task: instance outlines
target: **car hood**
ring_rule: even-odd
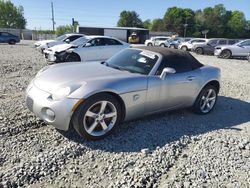
[[[61,52],[66,50],[72,47],[74,45],[65,43],[63,44],[55,45],[55,46],[48,48],[54,52]]]
[[[72,62],[68,63],[53,65],[45,67],[44,70],[39,71],[36,77],[33,82],[35,86],[47,92],[52,93],[61,88],[71,86],[81,87],[86,85],[90,85],[99,89],[103,86],[109,87],[108,84],[115,82],[119,82],[119,80],[125,80],[127,79],[132,80],[136,77],[145,77],[144,75],[136,74],[125,71],[121,71],[104,65],[99,62],[84,62],[86,63],[78,62]],[[146,84],[142,87],[138,86],[137,90],[141,90],[146,89]]]
[[[37,42],[34,44],[38,46],[39,45],[43,45],[47,43],[53,42],[55,40],[42,40]]]

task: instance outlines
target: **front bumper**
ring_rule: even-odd
[[[221,49],[215,49],[214,54],[216,56],[220,56],[220,55],[222,51]]]
[[[65,98],[59,101],[55,101],[51,99],[51,94],[42,90],[38,89],[31,81],[31,83],[28,87],[26,93],[26,104],[29,110],[31,111],[37,116],[49,124],[53,125],[56,128],[62,130],[68,130],[70,123],[71,117],[73,113],[72,109],[79,99],[73,99]]]

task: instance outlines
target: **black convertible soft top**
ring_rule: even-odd
[[[167,60],[170,61],[175,62],[176,59],[179,59],[180,56],[188,63],[193,67],[193,69],[199,68],[203,66],[203,64],[201,63],[188,52],[180,50],[168,48],[163,47],[159,47],[143,46],[139,46],[137,47],[132,47],[134,48],[151,51],[154,52],[161,54],[163,56],[163,60]],[[177,57],[179,58],[176,58]]]

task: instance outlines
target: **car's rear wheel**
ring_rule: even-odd
[[[197,98],[195,103],[193,107],[194,111],[199,114],[207,114],[212,111],[217,101],[217,96],[218,92],[215,86],[211,85],[207,85],[209,86],[204,87]]]
[[[182,45],[181,50],[186,51],[188,50],[187,46],[183,46]]]
[[[153,46],[153,44],[152,43],[148,43],[147,46]]]
[[[66,62],[76,62],[81,61],[80,57],[78,57],[80,56],[74,53],[71,53],[67,55],[65,59]]]
[[[226,59],[227,59],[231,58],[231,54],[232,55],[230,50],[223,50],[221,53],[220,57]]]
[[[16,43],[16,41],[14,40],[9,40],[9,44],[11,45],[15,45]]]
[[[121,107],[118,101],[118,100],[111,95],[107,94],[98,94],[92,97],[91,97],[84,102],[76,111],[73,116],[73,125],[76,131],[82,136],[88,139],[92,140],[96,140],[101,139],[105,137],[111,133],[114,129],[121,121],[122,117],[121,112]]]
[[[166,47],[165,44],[161,43],[163,44],[160,44],[160,47]]]
[[[197,48],[195,51],[196,53],[201,55],[204,54],[204,50],[201,48]]]

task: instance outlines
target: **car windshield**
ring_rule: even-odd
[[[72,45],[77,46],[81,46],[87,43],[89,39],[88,39],[84,37],[81,37],[71,42]]]
[[[62,35],[56,38],[54,39],[57,41],[63,41],[66,37],[66,35]]]
[[[124,50],[107,60],[106,65],[110,67],[118,69],[122,71],[128,71],[133,73],[137,73],[141,74],[148,75],[154,66],[157,61],[159,57],[154,53],[149,51],[145,51],[138,49],[126,49]]]

